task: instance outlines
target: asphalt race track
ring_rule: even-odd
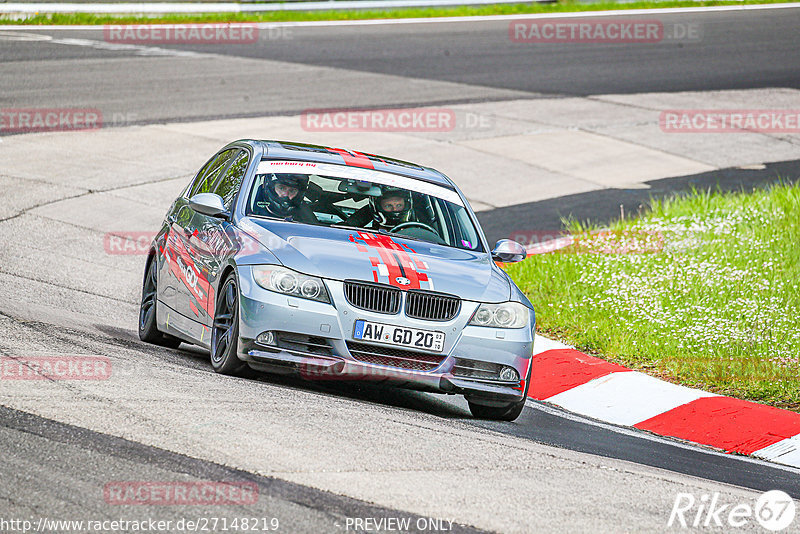
[[[529,44],[510,41],[507,21],[316,27],[290,26],[264,30],[257,44],[159,45],[170,50],[227,56],[227,63],[207,62],[208,68],[197,68],[191,61],[171,61],[168,68],[160,61],[130,61],[148,54],[142,50],[100,50],[89,43],[60,44],[43,41],[4,41],[0,56],[6,73],[26,72],[26,78],[3,76],[3,103],[17,102],[22,93],[29,105],[48,105],[69,100],[73,105],[135,113],[140,122],[164,122],[297,113],[307,108],[401,106],[507,99],[514,96],[561,98],[568,96],[780,87],[800,88],[800,37],[796,33],[798,15],[796,8],[745,13],[734,12],[658,15],[664,25],[696,26],[703,39],[649,44],[627,43],[586,46],[572,44]],[[103,42],[102,30],[56,31],[37,28],[35,34],[60,38]],[[382,79],[380,93],[360,73],[399,77],[404,83],[391,84]],[[315,71],[315,77],[300,66],[315,66],[336,72]],[[456,92],[435,82],[462,85],[463,91]],[[158,91],[166,87],[175,89],[171,96]],[[235,59],[262,59],[260,64]]]
[[[277,138],[302,135],[295,117],[307,109],[447,107],[469,114],[526,104],[539,111],[557,105],[568,130],[588,106],[622,101],[631,114],[643,111],[645,103],[686,93],[704,104],[733,96],[757,109],[792,101],[800,87],[800,8],[774,10],[657,15],[667,27],[698,27],[703,37],[696,41],[581,46],[574,43],[533,46],[508,40],[508,21],[277,27],[252,45],[108,45],[101,30],[0,29],[0,108],[88,108],[102,110],[106,127],[96,132],[0,133],[0,181],[6,191],[0,207],[1,356],[100,355],[111,359],[112,377],[103,381],[0,381],[0,519],[147,520],[177,521],[250,517],[278,521],[278,532],[397,531],[386,521],[409,520],[409,530],[428,532],[664,532],[677,494],[714,495],[723,503],[753,503],[761,492],[778,488],[800,500],[800,475],[795,469],[734,456],[588,420],[533,401],[514,424],[472,420],[464,399],[399,390],[375,384],[310,383],[289,375],[237,379],[213,374],[205,353],[184,345],[172,351],[139,342],[136,325],[143,256],[109,254],[102,241],[109,231],[155,230],[167,207],[195,169],[226,140],[253,135]],[[735,145],[719,146],[718,156],[694,157],[720,138],[687,142],[683,149],[661,149],[677,173],[579,188],[552,169],[507,178],[520,189],[509,199],[487,191],[484,171],[465,176],[467,194],[491,237],[504,237],[514,228],[556,228],[564,213],[603,221],[616,215],[620,203],[634,208],[648,197],[725,179],[724,187],[756,186],[800,174],[800,144],[795,137],[775,135],[757,142],[766,159],[739,161]],[[258,500],[251,504],[140,506],[110,503],[103,489],[118,481],[237,481],[257,487]],[[333,143],[430,162],[412,153],[460,144],[474,148],[435,165],[478,166],[494,154],[475,132],[409,137],[393,133],[348,134],[308,132],[308,140]],[[491,136],[528,135],[529,125],[509,125],[498,111]],[[615,111],[594,118],[597,132],[615,128]],[[735,531],[763,531],[754,520]],[[703,531],[730,531],[710,524]],[[460,184],[459,173],[442,168]]]

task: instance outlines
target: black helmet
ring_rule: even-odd
[[[293,214],[294,210],[301,205],[307,188],[309,179],[307,175],[284,173],[278,173],[267,176],[264,184],[267,200],[267,208],[274,214],[281,217],[286,217]],[[298,194],[292,199],[278,195],[275,189],[275,184],[281,184],[287,186],[297,188]]]
[[[381,186],[382,194],[378,197],[371,197],[370,199],[373,209],[374,218],[377,224],[383,226],[389,226],[393,227],[409,220],[412,212],[412,198],[410,192],[404,189],[390,186]],[[399,198],[403,199],[404,203],[403,209],[398,211],[385,211],[382,206],[382,201],[390,198]]]

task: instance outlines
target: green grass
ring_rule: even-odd
[[[545,336],[557,338],[592,354],[680,384],[800,411],[800,186],[779,184],[768,190],[724,194],[695,191],[688,195],[653,202],[649,211],[638,218],[618,221],[605,232],[592,231],[579,224],[570,224],[577,237],[576,244],[560,252],[534,256],[519,264],[508,266],[507,270],[529,296],[537,311],[538,330]]]
[[[17,24],[40,25],[55,24],[70,25],[137,24],[175,23],[265,22],[380,19],[385,18],[418,18],[493,15],[549,13],[627,9],[634,9],[734,5],[748,5],[778,3],[785,3],[785,0],[705,1],[698,2],[681,0],[647,1],[629,3],[607,2],[588,4],[567,0],[547,4],[531,3],[508,4],[481,6],[462,6],[443,8],[414,8],[375,10],[340,10],[299,12],[295,11],[262,13],[231,13],[164,15],[147,16],[139,15],[50,14],[40,14],[24,19],[12,19],[7,16],[0,18],[0,24]]]

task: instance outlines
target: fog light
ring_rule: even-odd
[[[257,336],[256,340],[259,344],[266,345],[275,345],[275,337],[274,332],[270,331],[266,331],[268,332],[263,332]]]
[[[501,371],[499,376],[500,380],[507,381],[519,381],[519,376],[517,372],[514,368],[505,366]]]

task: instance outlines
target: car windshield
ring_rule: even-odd
[[[477,230],[459,195],[453,190],[420,180],[368,169],[310,162],[264,160],[260,164],[247,198],[246,214],[260,217],[277,218],[308,224],[352,228],[366,231],[393,234],[401,237],[469,250],[483,252]],[[307,182],[306,189],[301,199],[297,194]]]

